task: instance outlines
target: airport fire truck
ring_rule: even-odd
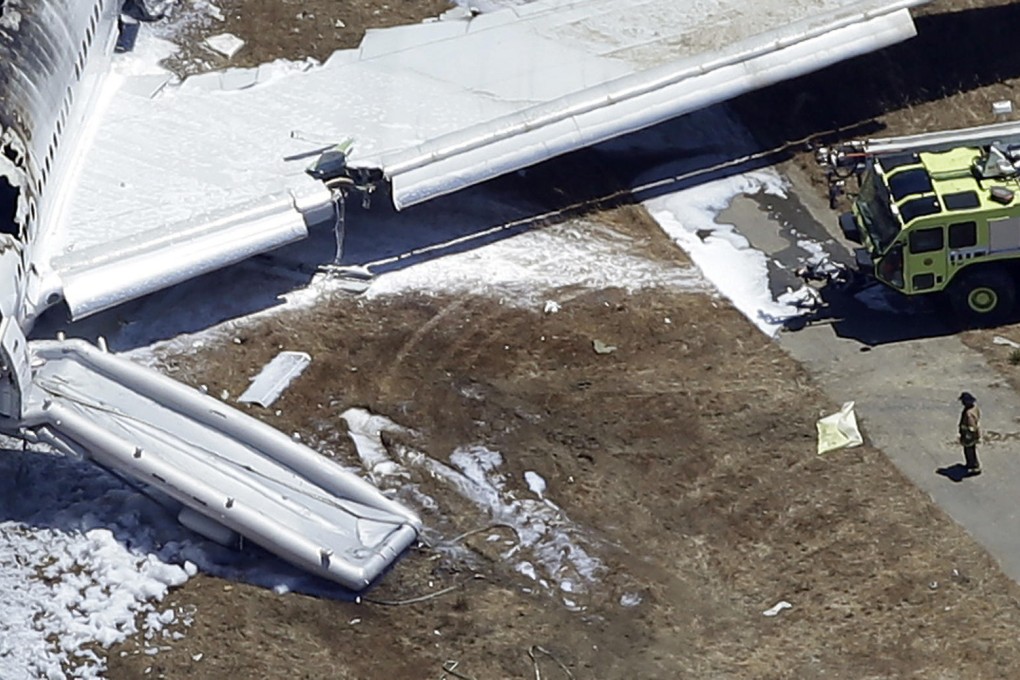
[[[895,138],[857,141],[818,151],[818,160],[828,167],[830,175],[838,184],[856,174],[859,191],[852,197],[851,210],[839,216],[839,225],[846,238],[862,247],[856,250],[857,268],[907,296],[944,294],[957,314],[973,322],[995,322],[1008,315],[1016,303],[1020,258],[1020,123],[1007,123]]]

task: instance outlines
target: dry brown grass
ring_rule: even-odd
[[[227,593],[214,579],[201,579],[173,596],[199,608],[196,627],[154,662],[204,678],[229,673],[284,677],[296,663],[306,677],[428,678],[449,658],[476,677],[529,677],[526,648],[537,643],[552,649],[583,678],[1000,677],[1020,661],[1010,642],[1020,625],[1016,585],[956,526],[896,472],[881,453],[868,447],[819,457],[814,454],[814,419],[834,407],[815,389],[809,376],[733,310],[708,297],[606,290],[581,294],[554,316],[504,306],[485,298],[408,297],[368,302],[339,297],[308,313],[288,313],[233,329],[244,344],[225,343],[180,360],[182,377],[236,393],[258,366],[284,347],[312,351],[314,363],[278,404],[283,413],[260,412],[266,419],[350,461],[356,458],[336,416],[347,406],[368,406],[420,431],[409,444],[443,461],[456,446],[478,441],[504,453],[511,481],[530,468],[546,477],[554,501],[601,540],[608,570],[583,615],[568,613],[550,594],[525,592],[531,582],[511,570],[481,537],[466,542],[475,557],[470,563],[435,560],[429,550],[410,554],[379,585],[374,596],[393,600],[455,583],[473,571],[486,576],[457,595],[395,610],[273,594],[239,585]],[[486,519],[433,479],[414,478],[444,509],[427,520],[449,535],[482,525]],[[111,677],[133,677],[149,659],[113,657]],[[607,357],[591,352],[591,337],[605,338],[621,348]],[[640,592],[645,602],[631,611],[617,604],[623,592]],[[772,620],[760,613],[783,598],[795,606]],[[197,650],[207,655],[200,665],[188,660]]]

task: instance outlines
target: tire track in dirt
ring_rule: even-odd
[[[398,350],[381,381],[380,388],[380,393],[389,394],[393,392],[393,383],[396,377],[400,375],[405,362],[414,349],[424,342],[426,338],[455,312],[464,310],[470,298],[464,297],[455,299],[445,302],[438,312],[431,317],[428,321],[419,327],[406,339]],[[452,354],[452,348],[446,354]]]

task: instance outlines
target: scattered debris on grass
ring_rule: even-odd
[[[216,35],[205,38],[205,45],[214,51],[224,56],[228,59],[233,58],[245,44],[245,42],[233,34],[225,33]]]
[[[763,612],[763,615],[767,617],[775,617],[781,612],[786,609],[792,608],[792,605],[788,602],[784,600],[777,603],[777,604]]]
[[[839,412],[817,420],[818,440],[818,455],[844,448],[854,447],[863,444],[863,439],[858,427],[854,411],[854,402],[850,401],[843,404]]]
[[[237,400],[242,403],[254,403],[268,409],[283,392],[305,369],[311,363],[311,357],[305,352],[285,351],[279,353],[270,363],[266,365],[254,379],[248,388]]]

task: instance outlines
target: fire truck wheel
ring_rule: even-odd
[[[954,283],[950,291],[951,303],[957,315],[965,319],[983,322],[1000,320],[1013,309],[1015,300],[1015,285],[1011,275],[1000,269],[984,269],[965,274]]]

